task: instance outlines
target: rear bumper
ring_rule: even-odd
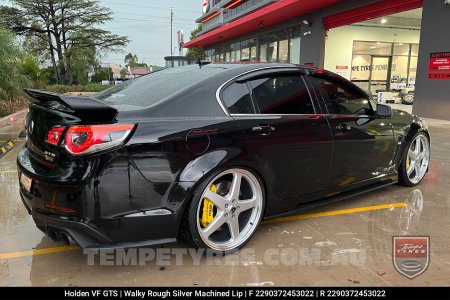
[[[64,169],[50,171],[55,173],[59,172],[59,181],[55,181],[44,173],[37,172],[37,168],[29,156],[26,147],[19,153],[18,163],[19,177],[22,173],[34,180],[30,193],[20,183],[20,195],[25,206],[33,218],[38,228],[55,240],[55,232],[61,236],[67,237],[83,248],[122,248],[141,247],[174,242],[178,234],[186,201],[189,197],[193,183],[152,183],[145,179],[140,172],[127,162],[128,156],[119,154],[114,155],[108,154],[113,159],[105,162],[104,157],[94,158],[89,169],[89,176],[85,176],[83,181],[65,181]],[[71,213],[49,208],[49,205],[70,209]]]
[[[23,202],[38,228],[47,235],[56,241],[60,241],[60,235],[63,233],[83,249],[112,249],[125,248],[142,247],[163,244],[171,243],[176,241],[176,238],[165,238],[132,242],[126,242],[122,243],[114,241],[100,231],[85,223],[69,219],[66,217],[61,216],[49,215],[39,212],[31,210],[24,198],[22,192],[20,194]]]

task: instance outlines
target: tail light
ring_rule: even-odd
[[[79,126],[72,126],[68,128],[65,135],[64,144],[66,150],[73,155],[83,155],[105,150],[121,145],[131,133],[135,126],[136,125],[130,124],[122,125],[101,125]],[[53,127],[48,133],[47,142],[52,144],[57,145],[65,130],[65,127]]]
[[[48,133],[47,138],[47,142],[54,145],[58,145],[60,139],[65,129],[64,127],[53,127]]]

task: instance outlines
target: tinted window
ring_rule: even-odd
[[[200,69],[197,65],[168,69],[150,74],[137,79],[127,81],[103,92],[94,97],[120,110],[131,110],[151,106],[164,100],[182,89],[194,86],[203,80],[225,71],[224,68],[210,66],[206,66]]]
[[[246,84],[239,84],[235,83],[226,88],[223,93],[223,98],[224,102],[228,109],[231,114],[254,114],[255,112],[251,98]]]
[[[372,112],[371,106],[365,94],[346,86],[342,83],[336,82],[321,78],[310,78],[312,83],[324,100],[325,103],[330,114],[347,114],[370,115]]]
[[[308,91],[302,78],[299,76],[280,76],[260,79],[251,81],[250,83],[253,95],[261,114],[314,114],[315,112]]]

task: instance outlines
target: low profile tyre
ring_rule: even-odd
[[[423,133],[418,133],[411,141],[408,145],[407,151],[405,151],[402,162],[400,166],[399,173],[399,180],[401,184],[410,187],[419,184],[424,177],[428,170],[430,159],[430,144],[429,139],[427,135]]]
[[[211,250],[216,253],[230,253],[240,248],[250,240],[262,219],[265,204],[264,189],[261,179],[249,170],[240,168],[231,168],[213,174],[204,180],[199,186],[185,212],[181,233],[187,241],[197,248]]]
[[[403,104],[412,105],[414,102],[414,94],[410,93],[406,94],[402,97],[402,102]]]

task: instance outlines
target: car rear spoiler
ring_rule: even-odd
[[[25,92],[31,97],[41,103],[56,102],[60,104],[72,112],[72,114],[85,122],[110,122],[114,121],[117,115],[118,111],[114,108],[96,99],[88,97],[82,97],[68,96],[35,89],[24,89]]]

